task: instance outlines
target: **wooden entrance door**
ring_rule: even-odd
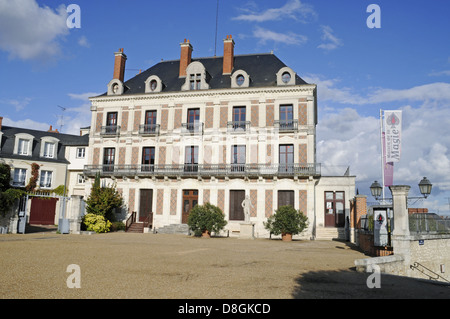
[[[198,190],[183,190],[183,196],[182,217],[182,224],[187,224],[188,219],[190,211],[198,204]]]
[[[41,198],[33,197],[31,201],[31,206],[29,224],[42,225],[55,225],[55,214],[56,204],[58,200],[57,198]]]
[[[152,189],[141,189],[140,192],[140,202],[139,217],[139,221],[142,222],[149,216],[152,211],[152,207],[153,191]]]
[[[345,203],[344,192],[333,192],[325,192],[325,227],[343,227],[345,222]]]
[[[230,200],[229,215],[229,219],[232,220],[245,220],[244,210],[242,206],[242,203],[245,198],[245,191],[243,190],[231,190],[230,193]]]

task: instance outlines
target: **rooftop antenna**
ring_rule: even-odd
[[[63,116],[64,112],[61,116],[60,125],[60,131],[62,134],[62,128],[64,125],[64,114]],[[56,105],[60,108],[61,108],[63,112],[67,109],[66,108],[59,105]]]
[[[214,56],[216,56],[217,40],[218,26],[218,22],[219,6],[219,0],[217,0],[216,16],[216,20],[215,37],[215,43]]]

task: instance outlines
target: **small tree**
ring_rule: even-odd
[[[100,186],[100,176],[97,174],[90,194],[86,201],[86,211],[91,214],[100,215],[104,217],[110,221],[115,221],[114,209],[121,207],[123,203],[123,199],[120,193],[116,190],[115,185],[107,186]]]
[[[227,222],[223,213],[220,208],[216,206],[209,203],[205,203],[204,205],[196,205],[191,211],[188,218],[188,224],[196,236],[199,236],[206,232],[207,237],[213,232],[217,233],[224,228]]]
[[[277,209],[274,215],[270,216],[264,224],[265,228],[275,235],[287,235],[285,234],[295,235],[300,233],[307,228],[308,224],[308,220],[307,216],[303,214],[300,210],[297,211],[294,207],[288,205],[282,206]]]

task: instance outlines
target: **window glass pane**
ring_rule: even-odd
[[[325,195],[327,200],[333,200],[334,196],[333,197],[333,192],[326,192]]]
[[[335,200],[343,200],[344,198],[344,192],[336,192],[335,198],[337,199]]]

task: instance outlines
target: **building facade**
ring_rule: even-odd
[[[92,111],[88,163],[85,167],[86,193],[89,193],[95,174],[99,173],[106,183],[115,183],[125,199],[124,218],[133,211],[142,219],[153,212],[153,227],[157,229],[172,224],[185,224],[192,208],[197,204],[208,202],[221,208],[228,222],[226,230],[230,235],[239,234],[241,225],[245,218],[242,203],[248,197],[250,205],[250,220],[254,225],[255,237],[269,237],[262,223],[281,205],[291,205],[308,215],[310,226],[303,236],[316,237],[318,229],[326,227],[343,227],[349,199],[354,197],[355,178],[351,176],[325,177],[321,175],[321,165],[316,160],[317,85],[307,83],[273,54],[234,55],[235,42],[230,35],[224,41],[224,55],[220,57],[196,58],[192,57],[193,47],[188,39],[180,44],[181,52],[179,60],[163,61],[124,82],[125,65],[127,58],[122,49],[116,52],[113,77],[103,95],[90,98]]]

